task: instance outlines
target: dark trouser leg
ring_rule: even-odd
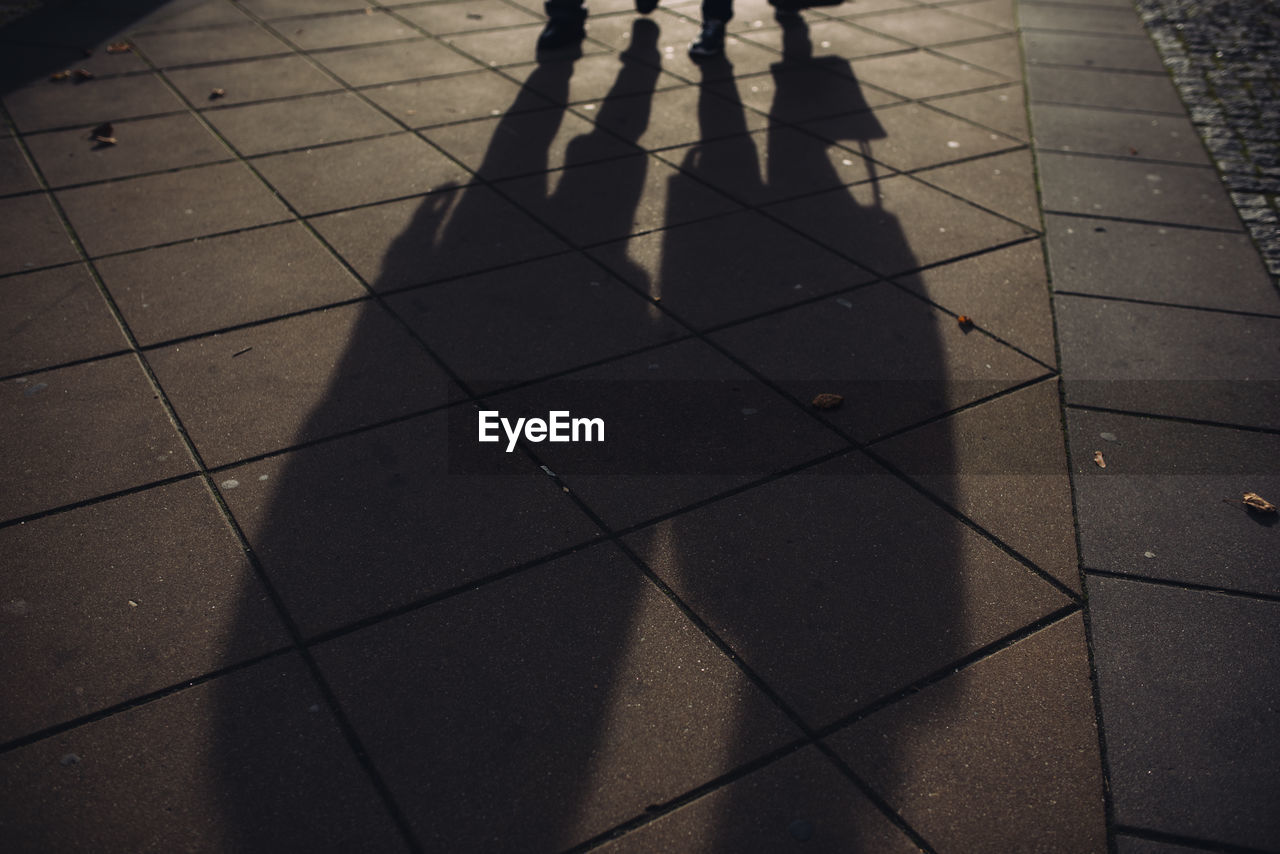
[[[571,21],[582,22],[586,16],[586,9],[582,0],[545,0],[544,9],[549,19],[561,21]]]
[[[703,0],[701,9],[702,19],[704,22],[710,20],[718,20],[723,22],[727,22],[733,18],[733,11],[732,0]]]

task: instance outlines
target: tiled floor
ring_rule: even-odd
[[[1280,846],[1259,806],[1276,767],[1239,748],[1241,733],[1273,748],[1274,559],[1267,528],[1220,501],[1274,459],[1276,405],[1251,383],[1274,378],[1275,297],[1242,280],[1258,263],[1172,105],[1110,79],[1122,72],[1156,93],[1160,67],[1141,31],[1106,3],[1062,25],[1062,4],[872,0],[806,12],[807,26],[781,29],[764,0],[738,3],[726,60],[694,65],[685,53],[699,6],[682,0],[639,19],[628,0],[592,3],[584,50],[535,60],[542,5],[532,0],[138,0],[125,11],[85,6],[74,27],[40,12],[8,28],[0,165],[0,379],[0,551],[4,701],[0,715],[0,831],[14,851],[786,851],[1095,851],[1220,842],[1266,851]],[[605,442],[477,442],[477,409],[528,418],[559,410],[604,420]],[[1097,433],[1120,437],[1109,482],[1087,467]],[[1142,245],[1161,296],[1120,274]],[[1196,516],[1187,476],[1236,527]],[[1133,546],[1179,557],[1132,569]],[[1129,130],[1149,161],[1108,147]],[[48,75],[83,63],[93,79],[52,81]],[[1168,706],[1194,672],[1187,717]],[[1239,691],[1239,714],[1212,704],[1224,691]],[[98,123],[113,123],[114,146],[89,139]],[[1229,791],[1231,808],[1185,812]],[[1178,761],[1152,777],[1164,743]],[[844,396],[835,410],[811,404],[822,393]]]

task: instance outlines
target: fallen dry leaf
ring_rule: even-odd
[[[106,52],[109,54],[119,54],[129,52],[131,49],[130,45],[126,42],[110,43],[106,48]]]
[[[813,398],[812,404],[815,408],[827,410],[834,409],[838,407],[842,404],[844,397],[838,394],[828,393],[821,393]]]
[[[220,88],[213,88],[208,96],[210,100],[215,100],[224,97],[226,93],[224,89]]]
[[[1135,156],[1139,153],[1137,149],[1133,147],[1129,147],[1129,154],[1133,156]]]
[[[1260,512],[1273,514],[1278,512],[1277,507],[1256,493],[1250,492],[1242,494],[1242,503],[1247,507],[1256,510]]]
[[[82,81],[95,79],[95,75],[90,71],[84,68],[79,68],[74,73],[76,79]]]
[[[967,331],[973,328],[974,324],[973,320],[969,317],[965,315],[958,315],[957,320],[958,324],[962,330]]]
[[[1104,456],[1100,450],[1095,450],[1093,459],[1096,465],[1101,468],[1106,468],[1107,466]]]
[[[94,141],[100,144],[113,145],[117,144],[117,140],[114,135],[114,129],[111,123],[103,123],[91,131],[90,138]]]
[[[49,79],[54,82],[59,82],[67,80],[71,77],[72,72],[69,70],[62,70],[51,74]]]

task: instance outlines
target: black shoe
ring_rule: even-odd
[[[726,22],[717,20],[709,20],[703,23],[701,32],[698,38],[692,42],[688,50],[690,56],[695,58],[719,56],[723,54],[726,31]]]
[[[569,18],[551,17],[537,39],[537,49],[541,51],[555,50],[578,44],[585,36],[584,18]]]
[[[648,15],[654,11],[658,5],[659,0],[635,0],[635,8],[638,13],[644,15]]]

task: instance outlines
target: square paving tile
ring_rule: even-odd
[[[967,41],[991,36],[1000,32],[999,28],[982,20],[952,13],[946,9],[924,7],[892,11],[881,14],[861,16],[858,20],[858,25],[917,46],[931,46],[960,41]]]
[[[891,178],[846,189],[840,189],[770,206],[768,213],[843,255],[883,275],[895,275],[968,254],[1029,235],[1028,229],[1004,220],[917,181],[904,177]]]
[[[935,49],[941,54],[987,71],[991,71],[1010,79],[1020,81],[1023,76],[1023,56],[1017,34],[1011,33],[1006,35],[975,42],[947,45]]]
[[[1021,7],[1011,0],[977,0],[977,2],[963,2],[947,4],[947,10],[966,17],[979,19],[1006,29],[1015,29],[1020,23],[1019,13]]]
[[[1099,35],[1113,35],[1146,36],[1140,20],[1128,7],[1115,8],[1093,7],[1078,5],[1062,5],[1047,3],[1021,3],[1019,7],[1019,21],[1025,30],[1056,30],[1077,33],[1093,33]]]
[[[871,440],[1046,374],[1046,369],[979,332],[962,330],[954,318],[884,283],[774,314],[715,333],[713,339],[806,405],[820,392],[843,395],[845,404],[822,414],[860,440]]]
[[[40,184],[16,140],[4,133],[5,138],[0,139],[0,195],[7,195],[28,192],[40,189]]]
[[[1248,235],[1051,215],[1045,217],[1047,250],[1052,269],[1055,290],[1249,312],[1280,314],[1280,301]]]
[[[872,275],[754,211],[746,211],[675,227],[592,249],[593,256],[662,303],[662,308],[698,328],[713,327],[871,281]]]
[[[81,264],[61,267],[0,279],[0,375],[8,375],[128,349],[128,343],[91,276]]]
[[[506,180],[497,185],[500,191],[578,246],[586,246],[729,211],[738,206],[713,191],[687,179],[670,166],[646,155],[640,154],[609,161],[568,168],[549,177],[555,186],[548,187],[548,176],[539,176]]]
[[[891,805],[939,851],[991,852],[1038,849],[1100,854],[1108,849],[1103,783],[1083,621],[1073,615],[869,717],[830,739],[839,752]]]
[[[319,62],[352,86],[367,86],[441,75],[477,69],[479,64],[435,40],[429,39],[415,39],[311,54],[311,59]]]
[[[1089,569],[1272,595],[1280,593],[1280,559],[1274,548],[1274,518],[1250,512],[1240,501],[1245,492],[1280,497],[1280,439],[1273,435],[1112,414],[1068,410],[1067,421],[1073,458],[1083,566]],[[1107,468],[1095,465],[1094,452],[1101,452]]]
[[[1011,219],[1031,229],[1039,230],[1041,226],[1041,211],[1033,159],[1030,150],[1022,149],[930,169],[917,173],[916,177],[926,182]]]
[[[401,127],[350,93],[333,93],[286,101],[255,104],[210,111],[205,114],[207,119],[241,154],[248,156],[395,132]]]
[[[1113,34],[1101,35],[1039,31],[1028,31],[1022,35],[1028,65],[1063,65],[1125,71],[1161,72],[1164,68],[1152,42],[1143,35],[1127,36]]]
[[[606,854],[645,854],[652,851],[737,850],[788,850],[800,842],[820,850],[869,851],[906,854],[920,850],[867,799],[816,748],[808,747],[692,802],[598,849]]]
[[[905,687],[1065,604],[1067,600],[998,549],[900,482],[857,458],[844,458],[756,488],[644,529],[626,541],[727,644],[812,726],[828,724]]]
[[[243,6],[254,14],[268,20],[325,13],[362,10],[369,5],[367,0],[244,0]]]
[[[1060,295],[1055,298],[1056,318],[1060,336],[1065,395],[1067,403],[1176,416],[1275,429],[1277,423],[1276,393],[1280,383],[1280,362],[1270,345],[1280,334],[1280,318],[1251,316]]]
[[[808,43],[794,41],[795,35],[789,29],[777,27],[772,19],[772,7],[768,13],[769,26],[758,28],[750,26],[735,27],[746,41],[767,47],[786,56],[789,61],[805,62],[811,55],[819,61],[836,58],[845,60],[900,52],[911,49],[911,43],[893,34],[883,34],[872,31],[874,27],[863,29],[867,22],[859,20],[859,26],[853,26],[841,20],[823,20],[811,18],[803,35]]]
[[[271,25],[283,37],[305,51],[383,42],[420,37],[420,32],[372,5],[360,11],[295,19],[275,22]]]
[[[534,62],[540,59],[536,46],[536,40],[544,25],[540,22],[527,26],[446,36],[441,40],[487,66],[504,66]],[[582,54],[605,52],[607,48],[594,43],[589,39],[581,44]],[[575,52],[572,48],[547,53],[547,59],[567,58]],[[594,19],[588,19],[588,36],[593,34]]]
[[[1057,383],[1049,381],[1007,395],[872,446],[873,451],[1071,590],[1080,591],[1076,535],[1072,520],[1072,495],[1063,440]]]
[[[898,279],[898,283],[958,316],[963,315],[970,318],[975,328],[985,330],[1049,366],[1056,365],[1056,351],[1043,254],[1039,242],[1032,240],[956,262],[935,267]]]
[[[1147,160],[1164,160],[1195,165],[1209,165],[1202,141],[1194,127],[1185,117],[1138,115],[1090,108],[1044,104],[1035,106],[1032,111],[1037,147],[1056,151],[1097,154],[1113,157],[1137,157]]]
[[[478,272],[564,251],[565,244],[527,215],[485,186],[472,186],[464,189],[343,212],[313,220],[312,225],[375,290],[385,291]]]
[[[497,0],[471,0],[471,2],[448,2],[409,6],[398,10],[401,15],[432,34],[441,35],[507,27],[536,22],[542,23],[534,12]]]
[[[12,273],[79,260],[80,256],[63,223],[46,195],[42,193],[0,200],[0,244],[7,248],[0,258],[0,273]]]
[[[0,474],[8,486],[0,500],[0,520],[19,517],[191,472],[195,466],[135,357],[125,355],[58,369],[4,382],[2,422],[7,426],[0,436]]]
[[[759,129],[767,125],[767,118],[756,113],[743,111],[741,104],[720,98],[701,87],[689,86],[645,94],[607,99],[600,103],[578,108],[600,127],[649,151],[712,139],[717,136]]]
[[[103,123],[185,110],[184,106],[155,74],[142,74],[64,85],[42,82],[7,93],[3,96],[3,101],[18,129],[25,132],[64,127],[90,127]]]
[[[398,294],[388,303],[454,372],[472,384],[473,390],[509,384],[572,368],[678,337],[685,331],[596,264],[575,253],[523,264],[516,271],[506,270],[459,279]]]
[[[473,413],[464,432],[452,433],[446,413],[435,413],[219,472],[221,492],[295,621],[307,635],[325,631],[467,585],[498,572],[592,540],[599,532],[555,483],[521,454],[506,454],[494,445],[483,470],[472,461],[478,451]]]
[[[853,72],[857,79],[908,98],[923,98],[983,88],[1008,81],[1004,76],[970,66],[962,62],[922,51],[911,52],[853,60]]]
[[[312,94],[337,90],[342,86],[324,74],[300,56],[280,56],[275,57],[172,70],[165,74],[168,78],[196,108],[227,106],[263,100]],[[210,96],[216,88],[224,93],[216,98]]]
[[[572,60],[542,62],[531,65],[507,69],[507,73],[553,102],[559,104],[577,104],[598,101],[609,95],[623,96],[688,85],[685,80],[661,71],[657,75],[624,73],[625,62],[619,54],[604,54],[591,54]],[[653,64],[662,62],[658,57]]]
[[[97,260],[96,265],[132,332],[143,346],[364,296],[367,292],[301,225],[289,223]]]
[[[264,157],[255,160],[254,165],[293,207],[305,215],[420,194],[469,183],[471,174],[413,133],[402,134]]]
[[[30,135],[25,138],[34,158],[50,185],[54,187],[113,179],[149,172],[155,172],[231,159],[232,153],[189,113],[157,118],[113,122],[113,136],[119,144],[95,143],[84,129]]]
[[[178,683],[288,644],[288,639],[241,549],[200,480],[193,479],[0,529],[0,546],[18,572],[10,573],[3,584],[7,616],[2,633],[10,653],[1,668],[7,681],[27,687],[10,697],[0,718],[0,741],[6,742]]]
[[[1029,67],[1027,71],[1026,80],[1030,100],[1032,104],[1050,103],[1166,113],[1185,117],[1185,108],[1166,74],[1145,74],[1087,69],[1045,68]]]
[[[1044,152],[1038,159],[1045,211],[1135,219],[1151,222],[1197,226],[1230,230],[1240,230],[1240,218],[1214,170],[1206,166],[1192,166],[1167,163],[1143,163],[1126,160]]]
[[[95,256],[286,220],[290,214],[265,185],[240,163],[228,163],[60,191],[57,195],[86,250]]]
[[[477,71],[429,80],[396,83],[363,90],[363,94],[399,121],[410,127],[419,128],[531,109],[541,109],[550,105],[549,101],[489,71]]]
[[[1280,833],[1271,795],[1280,788],[1280,768],[1270,760],[1280,748],[1273,719],[1280,695],[1270,664],[1280,653],[1280,607],[1276,602],[1093,577],[1089,582],[1094,657],[1107,742],[1115,820],[1119,824],[1263,850],[1272,846]]]
[[[516,840],[523,850],[560,850],[594,837],[793,738],[798,733],[730,661],[615,550],[591,549],[318,647],[316,657],[369,751],[428,849],[487,852]]]
[[[1018,141],[922,105],[914,104],[902,104],[877,108],[875,118],[883,133],[869,139],[868,148],[869,157],[897,169],[909,171],[982,155],[1021,145]],[[808,126],[822,134],[824,123],[818,122]]]
[[[275,659],[9,752],[0,758],[0,795],[7,805],[6,838],[20,850],[74,849],[88,839],[108,850],[187,850],[206,847],[240,850],[368,846],[379,851],[404,850],[394,827],[299,660]]]
[[[637,153],[635,147],[609,134],[598,131],[592,123],[575,114],[558,108],[528,112],[509,113],[499,117],[428,128],[420,133],[482,177],[492,179],[543,173],[549,170]]]
[[[832,125],[839,127],[842,139],[875,139],[884,133],[870,110],[901,99],[881,90],[860,85],[858,80],[850,79],[847,60],[826,58],[813,62],[777,66],[768,77],[763,75],[717,84],[713,87],[717,93],[768,115],[775,120],[790,123],[834,116],[845,117]]]
[[[146,34],[133,37],[131,41],[144,56],[161,68],[166,68],[203,63],[252,58],[290,53],[290,47],[285,43],[254,24],[248,23],[243,26],[217,29],[215,38],[203,30],[192,30]]]
[[[102,38],[102,29],[90,24],[83,34],[86,44],[76,45],[68,42],[76,36],[72,16],[63,15],[54,27],[57,31],[53,38],[49,38],[49,31],[20,36],[9,26],[5,55],[0,61],[0,77],[9,91],[25,86],[38,87],[46,83],[75,83],[76,78],[66,81],[52,81],[52,74],[63,70],[74,71],[82,68],[94,75],[97,82],[113,77],[151,71],[140,55],[131,50],[119,53],[106,53],[106,45],[119,40],[115,37]],[[30,38],[30,43],[18,43],[24,38]],[[85,56],[88,49],[93,54]]]
[[[148,353],[148,358],[190,436],[209,465],[218,466],[443,404],[445,400],[445,375],[400,326],[376,304],[361,303],[303,315],[195,340]]]
[[[991,128],[1021,141],[1030,140],[1024,89],[1020,83],[1008,86],[981,92],[936,98],[929,101],[931,106],[972,121],[976,124]]]
[[[204,27],[211,28],[250,23],[244,13],[233,4],[219,0],[180,0],[161,5],[149,14],[143,15],[132,26],[130,33],[175,30]]]

